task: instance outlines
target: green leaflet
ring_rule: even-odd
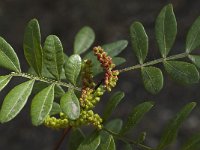
[[[189,115],[196,105],[196,103],[194,102],[192,102],[188,104],[183,107],[177,114],[169,123],[164,130],[163,135],[162,134],[161,139],[159,145],[158,145],[156,150],[163,150],[170,144],[174,141],[177,135],[178,131],[178,129],[179,129],[181,125]]]
[[[115,142],[113,136],[109,134],[106,132],[102,131],[100,134],[101,142],[97,150],[115,150],[116,149]]]
[[[169,5],[165,6],[161,11],[156,20],[155,31],[155,33],[157,41],[162,57],[164,57],[165,58],[168,54],[173,45],[174,42],[176,37],[177,31],[177,24],[175,16],[173,11],[173,7],[170,3]]]
[[[29,81],[22,83],[21,84],[14,87],[6,96],[3,102],[0,113],[0,122],[2,123],[7,122],[14,118],[22,109],[25,105],[31,93],[33,85],[34,85],[34,80],[29,80]]]
[[[144,85],[146,90],[152,94],[156,94],[162,89],[163,85],[163,76],[162,71],[158,68],[150,66],[151,67],[142,67],[141,70],[142,77]]]
[[[79,55],[75,54],[71,56],[66,60],[64,68],[65,68],[65,73],[66,79],[70,82],[75,85],[79,74],[81,70],[81,57]]]
[[[37,94],[34,97],[31,104],[31,114],[32,124],[36,126],[37,126],[43,123],[43,122],[47,116],[50,112],[52,108],[54,97],[54,84],[51,84],[51,85],[45,88]]]
[[[61,112],[62,112],[61,108],[59,104],[55,102],[54,101],[51,109],[50,114],[51,115],[55,115],[60,113]]]
[[[34,85],[32,93],[35,94],[39,93],[39,92],[50,85],[49,83],[41,82],[36,82]],[[65,92],[61,86],[57,85],[55,85],[54,90],[54,97],[59,98],[65,94]]]
[[[44,65],[53,76],[58,80],[62,79],[61,78],[61,75],[64,62],[63,51],[62,43],[61,42],[57,36],[53,35],[49,35],[46,39],[45,41],[43,51],[44,49]]]
[[[198,133],[194,135],[187,140],[183,146],[181,150],[199,150],[200,148],[200,134]]]
[[[69,140],[69,144],[68,142],[69,146],[69,150],[77,150],[77,149],[81,143],[82,143],[85,138],[85,137],[82,131],[80,131],[82,130],[78,128],[78,129],[73,130],[70,135]]]
[[[179,61],[165,61],[164,64],[165,69],[169,74],[172,78],[173,79],[179,83],[186,85],[187,84],[191,84],[198,83],[199,79],[199,73],[195,66],[193,64],[185,62]]]
[[[67,92],[61,97],[60,104],[61,108],[66,115],[69,119],[74,120],[78,118],[79,118],[80,114],[80,108],[79,101],[75,94],[73,90],[71,90]]]
[[[192,62],[194,64],[199,68],[200,68],[200,56],[198,55],[189,55],[188,57]]]
[[[0,66],[1,66],[10,70],[18,72],[21,72],[20,64],[17,56],[14,50],[9,43],[7,43],[1,36],[0,38]]]
[[[41,40],[40,29],[38,21],[36,19],[32,19],[28,24],[25,30],[23,46],[24,50],[24,54],[26,59],[28,63],[35,71],[38,75],[41,75],[42,70],[43,58],[42,53]]]
[[[94,133],[87,137],[85,139],[79,146],[77,150],[96,150],[98,147],[100,143],[101,139],[100,140],[100,135],[99,134],[95,132],[96,133]]]
[[[142,103],[138,105],[134,108],[133,109],[129,116],[128,117],[127,121],[124,124],[120,132],[121,135],[122,133],[122,135],[126,133],[128,131],[136,127],[136,126],[148,111],[151,111],[149,110],[153,107],[154,103],[152,102],[145,102],[143,103]]]
[[[198,17],[192,25],[187,35],[186,42],[186,52],[189,53],[194,50],[198,48],[199,48],[200,44],[200,17]]]
[[[117,92],[115,93],[114,93],[108,101],[104,109],[103,114],[103,119],[104,121],[108,119],[108,118],[112,113],[115,109],[119,103],[123,98],[124,96],[124,92]]]
[[[92,28],[91,28],[87,26],[86,26],[82,28],[81,29],[77,34],[76,33],[74,44],[74,53],[77,54],[81,54],[83,53],[90,48],[90,47],[93,43],[95,39],[95,34]]]
[[[134,51],[138,59],[140,64],[143,64],[147,55],[148,51],[148,37],[143,26],[140,22],[135,22],[131,25],[130,29],[130,33],[132,45]]]
[[[104,126],[107,128],[107,129],[117,134],[119,133],[122,127],[123,123],[124,122],[120,119],[114,119],[110,121]]]
[[[12,77],[11,75],[7,75],[3,76],[0,76],[0,91],[8,84]]]

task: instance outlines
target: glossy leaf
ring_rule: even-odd
[[[150,66],[151,67],[142,67],[141,70],[142,77],[144,85],[146,90],[152,94],[157,94],[162,89],[163,85],[163,76],[162,71],[158,68]]]
[[[141,120],[148,111],[150,111],[150,110],[153,106],[154,105],[153,102],[145,102],[143,103],[142,103],[136,106],[129,115],[127,120],[124,124],[120,132],[121,135],[122,133],[122,135],[126,133],[128,131],[136,127],[136,126]]]
[[[55,115],[60,113],[61,112],[62,112],[61,108],[59,104],[55,102],[54,101],[52,107],[50,111],[50,115]]]
[[[114,119],[112,120],[105,125],[106,128],[111,131],[117,134],[119,133],[122,127],[123,123],[124,122],[120,119]]]
[[[187,35],[186,42],[186,52],[189,53],[194,50],[200,47],[200,17],[198,17],[192,25]]]
[[[69,138],[69,150],[77,150],[77,149],[82,142],[85,138],[85,137],[81,130],[80,129],[76,129],[72,131]]]
[[[41,75],[42,70],[43,58],[42,53],[41,40],[40,29],[38,21],[36,19],[32,19],[28,24],[25,30],[23,46],[24,50],[24,54],[26,59],[29,64],[35,71],[38,75]]]
[[[97,149],[99,145],[101,140],[99,134],[95,133],[91,134],[88,138],[87,136],[84,141],[80,144],[77,150],[96,150]]]
[[[166,6],[161,10],[161,11],[156,20],[155,30],[157,42],[161,53],[162,57],[166,57],[167,56],[169,52],[172,47],[176,37],[177,31],[177,26],[176,19],[174,14],[172,5],[170,4]]]
[[[14,118],[22,109],[25,105],[27,101],[29,96],[30,96],[34,82],[34,80],[29,80],[29,81],[22,83],[21,84],[14,87],[6,96],[3,102],[0,113],[0,122],[2,123],[7,122]]]
[[[180,111],[169,123],[166,127],[164,131],[159,144],[156,150],[163,150],[170,144],[174,141],[177,135],[179,129],[182,123],[184,122],[191,112],[196,105],[196,103],[192,102],[188,104],[183,107]]]
[[[178,82],[178,83],[185,84],[191,84],[198,83],[199,79],[199,73],[197,69],[193,64],[185,62],[179,61],[165,61],[164,64],[165,69],[169,74],[172,78],[174,80]]]
[[[194,64],[199,68],[200,68],[200,56],[198,55],[190,55],[188,56],[189,58],[193,63]]]
[[[86,26],[82,28],[77,34],[75,38],[74,45],[74,53],[77,54],[81,54],[90,48],[90,47],[93,43],[95,39],[95,34],[92,28],[91,28],[87,26]]]
[[[70,82],[75,85],[76,83],[76,81],[81,70],[81,57],[79,55],[75,54],[71,56],[70,56],[68,60],[65,63],[65,73],[66,79]]]
[[[50,112],[52,108],[54,97],[54,84],[51,84],[51,85],[45,88],[37,94],[34,97],[31,104],[31,114],[32,124],[36,126],[37,126],[43,123],[43,122],[47,116]]]
[[[44,64],[45,66],[52,75],[58,80],[62,79],[61,78],[61,75],[64,62],[63,51],[62,43],[61,42],[57,36],[53,35],[49,35],[46,39],[44,45]]]
[[[131,25],[130,29],[130,33],[132,45],[134,51],[138,59],[140,64],[143,64],[146,58],[148,51],[148,37],[143,26],[140,22],[135,22]]]
[[[186,141],[181,150],[199,150],[200,148],[200,134],[198,134],[200,133],[196,134],[191,137]]]
[[[124,96],[124,92],[118,92],[114,93],[108,101],[103,112],[103,119],[104,121],[108,119],[108,118],[112,113],[115,109],[119,103],[123,98]]]
[[[0,76],[0,91],[8,84],[12,77],[11,75],[7,75],[3,76]]]
[[[74,95],[74,91],[70,90],[71,91],[66,92],[61,98],[60,102],[61,108],[66,115],[69,119],[73,120],[77,119],[80,115],[80,106],[79,101],[75,94]]]
[[[0,66],[8,69],[13,71],[20,72],[21,70],[19,61],[17,56],[14,50],[9,43],[6,42],[5,39],[4,40],[1,36],[0,38]]]

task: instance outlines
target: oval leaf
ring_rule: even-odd
[[[198,83],[199,79],[199,73],[195,66],[193,64],[185,62],[179,61],[165,61],[164,64],[165,69],[169,74],[172,78],[173,79],[179,83],[187,85],[185,84],[191,84]]]
[[[22,109],[25,105],[31,93],[33,85],[34,85],[34,80],[31,80],[20,84],[13,88],[6,96],[3,102],[0,113],[0,122],[2,123],[7,122],[14,118]]]
[[[115,150],[116,149],[115,144],[115,142],[113,136],[109,134],[106,132],[101,132],[100,136],[101,138],[101,142],[97,150]]]
[[[23,46],[24,50],[24,54],[26,59],[28,63],[35,71],[38,75],[41,75],[42,69],[43,60],[42,53],[41,40],[40,29],[38,21],[36,19],[32,19],[28,24],[25,30]]]
[[[49,35],[46,39],[44,45],[44,67],[46,67],[51,74],[58,80],[60,80],[63,66],[64,63],[63,50],[62,44],[58,37],[54,35]]]
[[[194,135],[187,141],[186,141],[181,150],[199,150],[200,148],[200,134],[199,133]]]
[[[179,129],[181,125],[189,115],[196,105],[196,103],[192,102],[183,107],[177,115],[172,119],[164,130],[164,131],[159,144],[156,150],[164,150],[167,146],[173,142],[177,135],[178,131],[178,129]]]
[[[105,125],[106,128],[111,131],[117,134],[119,133],[122,127],[123,123],[124,122],[120,119],[114,119],[112,120]]]
[[[189,58],[193,63],[194,64],[199,68],[200,68],[200,56],[198,55],[190,55],[188,56]]]
[[[132,45],[134,51],[138,59],[140,64],[143,64],[146,58],[148,51],[148,37],[143,26],[140,22],[135,22],[131,25],[130,29],[130,33]]]
[[[95,133],[91,134],[89,137],[85,138],[85,139],[79,146],[77,150],[96,150],[97,149],[99,145],[101,140],[99,134]]]
[[[161,11],[156,20],[155,31],[155,33],[157,41],[162,57],[164,57],[165,58],[168,54],[173,45],[174,42],[176,37],[177,31],[177,24],[176,19],[174,14],[172,5],[170,4],[166,6],[161,10]]]
[[[83,133],[80,129],[76,129],[72,131],[69,138],[69,150],[77,150],[77,149],[81,143],[82,143],[85,138],[84,134]]]
[[[142,103],[138,105],[134,108],[133,109],[124,125],[123,126],[120,132],[120,134],[124,135],[122,134],[124,134],[131,129],[135,128],[136,126],[144,116],[153,106],[153,102],[146,102]]]
[[[65,63],[65,73],[66,79],[70,82],[75,85],[76,83],[76,81],[80,72],[81,68],[81,57],[79,55],[75,54],[71,56],[70,56]]]
[[[186,52],[189,53],[193,50],[199,48],[200,46],[200,17],[198,17],[193,24],[190,29],[187,35],[186,42]]]
[[[8,69],[13,71],[20,72],[21,70],[18,58],[14,50],[9,43],[7,43],[1,36],[0,39],[0,66]]]
[[[54,97],[54,84],[53,84],[49,86],[44,89],[34,96],[34,97],[31,104],[31,114],[32,124],[36,126],[37,126],[43,123],[44,120],[50,112],[52,108]]]
[[[7,75],[3,76],[0,76],[0,91],[8,84],[12,77],[11,75]]]
[[[72,90],[69,91],[62,96],[60,102],[61,108],[66,115],[69,119],[74,120],[78,118],[79,118],[80,114],[80,107],[78,98],[76,96]]]
[[[124,96],[124,92],[118,92],[114,93],[108,101],[103,112],[103,119],[105,122],[112,113],[119,103],[123,98]]]
[[[77,54],[81,54],[90,48],[90,47],[93,43],[95,39],[95,34],[92,28],[91,28],[87,26],[86,26],[82,28],[77,34],[75,38],[74,45],[74,53]]]
[[[144,85],[146,90],[152,94],[156,94],[162,89],[163,85],[163,76],[162,72],[159,68],[153,67],[142,67],[141,70],[141,72],[143,80]]]

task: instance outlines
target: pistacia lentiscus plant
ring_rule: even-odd
[[[130,27],[131,44],[138,60],[139,64],[122,69],[117,69],[117,66],[125,62],[126,59],[116,56],[125,49],[128,43],[126,40],[121,40],[100,46],[95,46],[92,50],[88,51],[95,40],[95,33],[90,27],[86,26],[81,29],[75,37],[73,54],[69,57],[64,53],[61,41],[56,35],[49,35],[42,46],[39,23],[36,19],[32,19],[28,24],[25,30],[23,46],[25,57],[30,67],[26,73],[21,70],[20,63],[16,54],[12,47],[1,36],[0,41],[0,66],[13,71],[6,75],[0,76],[0,91],[6,86],[12,78],[17,77],[26,78],[26,81],[14,87],[6,96],[3,102],[0,112],[0,123],[6,123],[16,117],[25,105],[31,94],[33,94],[31,106],[31,119],[34,126],[44,125],[49,128],[57,130],[64,129],[63,136],[54,149],[59,149],[61,143],[65,136],[70,130],[69,150],[115,150],[119,139],[125,144],[123,150],[131,150],[136,148],[146,150],[165,150],[176,139],[178,131],[181,125],[195,107],[196,103],[192,102],[184,106],[168,124],[164,130],[159,143],[156,147],[150,147],[145,144],[145,138],[146,132],[142,132],[137,139],[134,140],[127,137],[127,133],[134,129],[147,112],[151,110],[154,104],[152,101],[146,101],[134,107],[130,114],[124,122],[120,119],[115,119],[107,122],[113,111],[124,97],[124,93],[120,91],[115,92],[108,101],[103,111],[102,116],[94,112],[94,108],[102,98],[103,94],[112,90],[116,85],[120,74],[129,71],[140,70],[144,86],[147,91],[153,94],[157,94],[163,88],[163,75],[161,70],[153,65],[161,63],[168,74],[176,81],[182,84],[191,84],[199,82],[200,56],[192,53],[200,47],[200,16],[192,25],[187,34],[185,51],[179,54],[168,56],[176,38],[177,30],[177,24],[171,3],[162,9],[156,20],[155,27],[155,33],[158,46],[161,54],[161,58],[146,62],[145,61],[148,51],[148,37],[143,26],[140,22],[134,22]],[[196,134],[189,138],[182,147],[181,150],[200,150],[200,134]],[[94,130],[91,135],[85,135],[80,128],[83,126],[92,126]],[[100,72],[103,76],[103,79],[95,82],[95,78]],[[184,62],[187,60],[181,58],[188,58],[190,62]]]

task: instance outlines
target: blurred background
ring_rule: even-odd
[[[24,30],[28,21],[33,18],[37,18],[40,24],[43,43],[46,36],[50,34],[55,34],[61,39],[64,49],[67,54],[72,54],[74,36],[82,26],[88,25],[93,28],[96,33],[95,45],[100,45],[123,39],[130,41],[129,34],[129,27],[133,21],[138,21],[142,22],[150,38],[148,60],[152,60],[160,57],[157,45],[155,41],[154,28],[154,24],[156,17],[161,9],[168,3],[172,3],[177,18],[178,28],[178,33],[176,41],[171,54],[179,53],[184,51],[186,34],[190,26],[193,22],[200,14],[200,0],[175,0],[171,1],[163,0],[84,0],[59,0],[55,1],[47,0],[0,0],[0,36],[4,37],[14,48],[20,59],[22,70],[26,71],[28,67],[24,57],[22,47]],[[158,95],[152,95],[146,92],[142,83],[139,71],[133,71],[131,72],[123,73],[120,77],[119,83],[116,89],[111,93],[107,94],[99,105],[97,111],[101,112],[108,97],[115,91],[120,90],[126,93],[125,98],[115,112],[112,118],[116,118],[120,117],[124,119],[135,105],[147,100],[155,101],[155,107],[142,121],[140,125],[130,136],[134,138],[142,131],[147,131],[147,138],[145,142],[148,145],[154,147],[158,144],[161,133],[166,122],[183,106],[187,103],[193,101],[199,103],[200,97],[200,84],[184,87],[177,84],[170,79],[168,75],[164,72],[165,82],[163,90]],[[29,114],[30,108],[30,101],[19,115],[15,119],[8,123],[4,124],[0,124],[0,150],[51,150],[59,138],[62,132],[53,131],[42,126],[37,128],[32,126]],[[195,132],[200,132],[200,106],[199,104],[190,117],[183,125],[178,136],[178,141],[169,148],[169,150],[178,150],[183,142]],[[127,59],[127,63],[118,68],[138,64],[130,45],[119,55]],[[21,81],[15,78],[0,94],[1,104],[5,95],[11,87]],[[67,138],[66,137],[61,149],[66,149]],[[8,73],[8,71],[1,69],[0,71],[1,75]],[[118,149],[124,150],[119,145]]]

